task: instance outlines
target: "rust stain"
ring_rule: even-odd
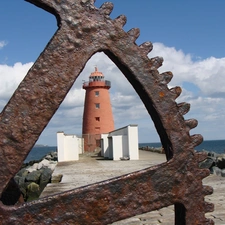
[[[161,98],[165,96],[165,93],[163,92],[159,92],[159,95]]]

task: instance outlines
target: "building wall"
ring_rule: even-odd
[[[83,152],[83,139],[81,138],[79,138],[75,135],[67,135],[63,133],[65,132],[57,132],[57,144],[58,158],[58,162],[63,162],[68,161],[79,160],[79,154]]]
[[[83,134],[96,134],[107,133],[113,130],[114,130],[114,122],[111,105],[109,91],[107,90],[109,89],[96,87],[97,88],[90,88],[86,89],[85,103],[84,107],[83,122]],[[98,97],[95,94],[97,90],[99,93]],[[96,104],[98,104],[101,106],[98,108],[96,108]]]
[[[135,125],[131,125],[126,128],[128,128],[127,132],[128,130],[128,134],[127,136],[128,140],[128,144],[129,148],[132,148],[131,152],[130,150],[129,153],[131,161],[133,159],[139,159],[139,152],[138,135],[138,127]],[[138,151],[135,150],[138,149]]]
[[[101,135],[101,139],[102,139],[101,143],[103,143],[101,153],[104,157],[115,160],[125,159],[129,158],[131,160],[135,160],[139,159],[138,138],[138,129],[137,125],[128,125],[128,126],[115,130],[106,134]]]
[[[85,87],[86,91],[84,108],[83,119],[83,125],[82,132],[84,140],[84,150],[87,151],[93,151],[97,148],[95,147],[100,147],[100,139],[96,138],[97,133],[98,134],[107,133],[113,130],[114,130],[114,122],[108,87],[104,85],[106,83],[102,82],[91,82],[96,84],[86,88]],[[96,107],[96,104],[99,104],[99,108]],[[96,93],[97,92],[100,94],[96,95]],[[102,83],[102,87],[100,84],[98,83]]]

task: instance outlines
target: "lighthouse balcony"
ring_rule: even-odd
[[[101,87],[110,88],[111,86],[111,82],[107,80],[103,80],[105,81],[88,81],[83,83],[83,88],[94,87]]]

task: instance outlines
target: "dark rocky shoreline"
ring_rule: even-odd
[[[225,177],[225,154],[219,154],[214,152],[206,151],[208,150],[204,150],[202,151],[207,153],[207,157],[204,161],[199,163],[199,167],[202,168],[207,168],[210,170],[211,174],[214,174],[218,176]],[[162,147],[158,148],[146,146],[138,149],[142,150],[154,152],[161,153],[159,154],[164,154],[164,150]]]
[[[15,175],[14,179],[15,181],[18,185],[21,192],[23,196],[24,201],[31,201],[37,199],[45,187],[48,183],[51,183],[51,177],[57,163],[57,152],[51,152],[39,160],[30,161],[29,163],[24,163],[22,167],[19,172]]]
[[[210,169],[211,174],[214,174],[218,176],[225,177],[225,154],[217,154],[217,153],[204,150],[205,151],[202,151],[207,153],[207,159],[200,163],[200,168],[206,168]]]

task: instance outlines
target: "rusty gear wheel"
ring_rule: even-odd
[[[213,210],[213,205],[204,201],[204,196],[212,193],[212,187],[202,186],[202,179],[209,175],[209,170],[198,168],[198,163],[207,157],[203,154],[194,152],[194,147],[202,142],[202,135],[189,135],[190,129],[196,127],[198,122],[194,119],[184,120],[183,115],[189,111],[190,105],[186,103],[177,104],[175,100],[181,93],[181,87],[169,89],[167,85],[172,78],[172,72],[159,73],[157,69],[162,65],[163,59],[159,57],[149,59],[147,55],[152,49],[152,45],[149,41],[137,47],[135,42],[139,35],[139,29],[135,28],[126,33],[122,28],[126,22],[126,16],[120,16],[113,21],[109,16],[113,8],[112,3],[107,2],[99,8],[94,7],[94,0],[26,0],[29,2],[55,15],[58,23],[59,28],[17,89],[1,114],[0,153],[0,161],[1,165],[0,172],[0,190],[2,194],[10,180],[20,168],[24,160],[45,127],[63,100],[90,57],[97,52],[104,52],[120,69],[134,88],[142,100],[154,123],[166,153],[167,162],[160,165],[102,182],[23,204],[11,206],[0,205],[0,218],[1,224],[106,224],[129,217],[171,205],[175,205],[175,224],[189,225],[200,224],[213,224],[212,220],[205,218],[205,213]]]

